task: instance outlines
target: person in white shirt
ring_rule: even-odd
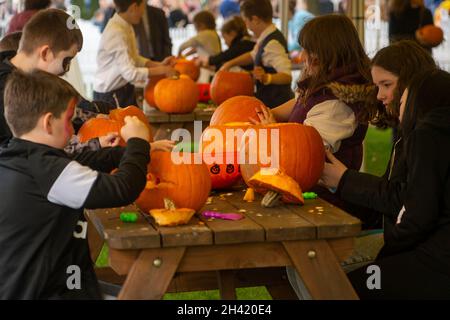
[[[180,45],[178,54],[180,55],[188,56],[197,53],[200,58],[218,55],[221,51],[221,41],[219,36],[216,31],[216,25],[214,16],[208,11],[201,11],[194,16],[193,21],[197,34]]]
[[[109,21],[102,35],[97,56],[97,62],[98,68],[95,75],[94,86],[94,99],[104,101],[121,107],[125,107],[129,105],[137,105],[134,89],[134,83],[147,81],[151,77],[162,75],[170,77],[178,73],[172,68],[175,62],[174,57],[169,57],[161,62],[156,62],[143,57],[139,55],[133,26],[139,23],[144,13],[146,2],[143,0],[114,0],[117,12]]]
[[[282,104],[295,97],[291,89],[291,62],[288,55],[287,42],[284,36],[275,26],[272,22],[273,11],[272,6],[269,0],[244,0],[241,5],[241,14],[247,26],[254,34],[257,39],[257,42],[253,50],[225,63],[221,69],[228,70],[233,67],[247,65],[252,63],[256,66],[253,71],[253,75],[256,81],[256,97],[263,101],[266,106],[273,108]]]

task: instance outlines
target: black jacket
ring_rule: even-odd
[[[384,231],[385,245],[378,257],[382,257],[412,250],[416,251],[419,257],[431,268],[450,275],[450,107],[434,109],[427,114],[405,141],[400,144],[399,157],[395,157],[390,179],[386,177],[380,178],[350,170],[345,173],[338,188],[338,192],[344,200],[367,206],[383,213],[384,217]]]
[[[6,149],[0,150],[0,174],[2,181],[0,188],[0,299],[96,299],[101,298],[89,251],[87,239],[87,223],[83,214],[83,208],[99,208],[124,206],[134,201],[143,189],[146,182],[147,165],[149,161],[149,145],[146,141],[134,138],[129,140],[126,150],[120,147],[102,149],[96,152],[84,152],[78,155],[75,162],[62,150],[24,140],[13,138]],[[66,283],[77,283],[68,278],[74,274],[74,266],[80,270],[81,288],[71,290]],[[118,166],[118,170],[113,176],[109,172]]]
[[[250,40],[244,37],[245,38],[235,38],[232,42],[231,46],[226,50],[217,55],[209,57],[209,65],[212,65],[216,67],[216,70],[219,70],[222,65],[226,62],[231,60],[245,53],[252,51],[256,43]],[[249,70],[249,71],[253,69],[253,64],[250,65],[244,66],[243,65],[243,69]]]

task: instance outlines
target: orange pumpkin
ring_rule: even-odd
[[[210,125],[217,125],[226,124],[232,122],[249,122],[249,118],[251,117],[255,119],[259,119],[255,110],[258,109],[265,104],[260,100],[254,97],[244,96],[237,96],[229,99],[224,102],[216,109],[211,118]]]
[[[78,135],[80,142],[85,142],[91,139],[99,137],[104,136],[111,132],[116,132],[120,134],[120,130],[125,123],[123,119],[127,116],[135,116],[139,118],[148,127],[150,134],[150,142],[153,142],[151,127],[144,113],[138,108],[134,106],[130,106],[125,108],[118,108],[110,111],[109,118],[96,118],[90,119],[83,124],[78,133]],[[124,146],[126,144],[121,137],[120,140],[120,145]]]
[[[144,95],[144,97],[146,101],[149,105],[153,107],[157,107],[156,104],[154,97],[154,90],[157,83],[161,80],[165,78],[164,76],[154,76],[156,77],[151,77],[149,82],[145,88]]]
[[[249,73],[245,72],[240,72],[218,71],[215,75],[211,84],[211,97],[214,102],[218,105],[222,103],[228,99],[237,96],[254,96],[254,85],[253,80]]]
[[[439,27],[437,27],[433,25],[425,25],[425,26],[416,31],[416,37],[419,42],[423,45],[431,47],[435,47],[440,45],[444,39],[443,30]]]
[[[211,178],[212,189],[225,189],[230,187],[237,183],[241,179],[241,175],[238,162],[238,155],[241,138],[244,134],[246,129],[250,127],[250,123],[230,123],[225,125],[210,126],[203,131],[201,138],[201,149],[204,160],[208,167]]]
[[[207,200],[211,187],[211,182],[207,167],[204,163],[198,164],[194,164],[193,153],[188,155],[192,161],[192,164],[177,164],[172,161],[171,156],[171,152],[156,151],[151,153],[151,161],[148,167],[147,186],[136,201],[136,203],[143,211],[148,213],[152,209],[165,208],[164,198],[168,198],[174,203],[177,208],[190,208],[197,211],[203,207]]]
[[[199,91],[195,82],[188,77],[182,75],[179,77],[169,78],[159,81],[154,90],[155,102],[160,110],[167,113],[190,113],[195,109],[199,100]]]
[[[125,122],[124,120],[126,116],[135,116],[145,124],[151,133],[151,127],[147,118],[142,110],[135,106],[129,106],[125,108],[120,108],[114,109],[110,111],[109,116],[110,119],[118,121],[122,126],[126,123]]]
[[[197,81],[200,75],[200,69],[193,61],[185,59],[177,59],[174,68],[176,70],[181,74],[184,75],[188,75],[193,81]]]
[[[277,123],[275,124],[255,126],[247,130],[241,142],[240,153],[241,158],[245,155],[245,161],[241,161],[240,167],[242,176],[247,184],[251,177],[259,171],[263,167],[270,167],[272,163],[262,164],[263,156],[267,155],[271,157],[275,156],[271,153],[272,145],[275,141],[271,141],[272,130],[278,130],[278,146],[274,145],[274,152],[278,152],[279,158],[279,167],[284,170],[286,174],[294,179],[299,185],[302,190],[308,190],[316,184],[323,170],[325,155],[323,140],[315,128],[295,123]],[[252,156],[256,159],[256,163],[249,163]],[[265,143],[267,146],[267,153],[264,147]],[[266,136],[262,135],[266,132]]]
[[[79,141],[83,143],[92,139],[107,135],[108,133],[115,132],[119,133],[122,126],[120,122],[104,118],[93,118],[86,121],[82,126],[78,132]],[[125,141],[120,137],[120,145],[125,147]]]

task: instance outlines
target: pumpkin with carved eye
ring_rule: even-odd
[[[182,162],[173,152],[155,151],[151,153],[151,160],[148,166],[147,185],[135,202],[143,211],[148,213],[152,209],[158,209],[165,208],[164,198],[170,199],[177,208],[189,208],[197,211],[201,209],[206,202],[211,189],[211,182],[207,166],[201,160],[201,156],[198,156],[194,153],[181,153],[181,157],[186,161]]]
[[[204,161],[208,165],[209,171],[211,177],[212,189],[225,189],[231,187],[241,180],[241,175],[238,161],[239,147],[241,143],[241,138],[245,132],[251,125],[251,123],[239,122],[222,125],[210,126],[203,131],[201,138],[201,149]]]

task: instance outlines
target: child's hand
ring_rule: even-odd
[[[207,67],[209,63],[209,57],[205,56],[202,56],[195,59],[195,64],[200,67]]]
[[[326,162],[320,180],[320,184],[328,188],[337,188],[341,179],[343,175],[347,169],[347,167],[334,156],[329,149],[325,150],[327,159],[332,163]]]
[[[165,72],[165,76],[171,78],[169,77],[179,76],[179,72],[173,68],[168,66],[164,67],[166,68]]]
[[[229,62],[225,62],[227,63],[224,63],[220,69],[220,70],[227,71],[233,67],[230,63],[229,65]]]
[[[176,63],[176,58],[173,56],[168,56],[170,57],[166,57],[162,62],[162,64],[167,66],[174,67]]]
[[[148,129],[146,125],[135,116],[127,116],[124,118],[125,124],[121,129],[120,133],[122,137],[125,141],[126,142],[131,138],[140,138],[144,140],[149,141],[150,134]]]
[[[114,147],[119,145],[120,140],[119,136],[117,132],[111,132],[104,136],[99,137],[100,146],[103,148],[108,147]]]
[[[150,143],[151,149],[151,151],[172,151],[175,145],[175,142],[170,140],[160,140]]]
[[[265,74],[266,74],[263,68],[261,67],[255,67],[253,71],[253,76],[255,80],[262,82],[264,82]]]
[[[254,124],[260,124],[264,125],[277,122],[273,114],[270,109],[263,105],[261,105],[259,109],[255,107],[255,110],[258,116],[259,120],[255,119],[251,117],[248,119]]]

